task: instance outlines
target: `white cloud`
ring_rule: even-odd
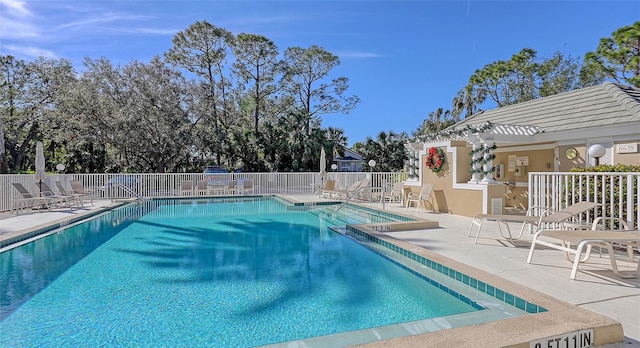
[[[8,13],[13,16],[26,16],[31,15],[30,11],[26,9],[25,4],[26,6],[26,1],[10,0],[0,0],[0,5],[2,5],[2,7],[7,7],[7,13]]]
[[[384,56],[376,53],[368,52],[342,52],[340,53],[336,53],[337,56],[341,58],[354,58],[361,59],[376,58],[380,58]]]
[[[85,27],[97,24],[105,23],[114,22],[125,20],[130,20],[135,21],[148,18],[144,16],[127,16],[111,14],[108,14],[103,16],[85,19],[86,20],[77,21],[59,25],[56,27],[59,29],[64,29],[81,27]]]
[[[26,57],[37,58],[43,56],[49,58],[56,58],[56,54],[54,52],[36,47],[23,46],[15,45],[3,45],[3,50],[11,52],[13,56],[20,57]]]
[[[37,28],[31,24],[20,21],[18,21],[0,16],[0,20],[3,24],[0,27],[0,36],[4,39],[16,39],[33,38],[39,36],[39,32]]]

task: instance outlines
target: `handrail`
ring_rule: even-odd
[[[128,193],[137,198],[135,199],[139,201],[142,203],[144,199],[143,198],[142,196],[132,189],[131,188],[120,183],[117,183],[109,185],[113,187],[118,187],[122,189],[127,193]]]
[[[354,197],[363,189],[372,189],[377,188],[379,189],[381,187],[371,186],[364,186],[362,187],[358,187],[349,197],[348,195],[347,199],[333,212],[336,213],[344,206]]]

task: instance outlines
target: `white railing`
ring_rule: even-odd
[[[604,173],[543,172],[531,173],[529,175],[529,207],[542,207],[557,210],[579,201],[589,201],[599,203],[603,206],[596,213],[608,217],[615,217],[624,220],[635,229],[640,225],[640,216],[637,211],[640,201],[640,173],[634,172]],[[587,215],[581,218],[590,223],[595,217]]]
[[[304,173],[244,173],[212,174],[192,173],[178,174],[172,173],[156,174],[49,174],[45,180],[46,184],[57,193],[56,181],[60,181],[67,192],[71,192],[70,181],[75,180],[81,181],[86,190],[98,198],[117,200],[135,197],[150,198],[171,197],[197,195],[227,195],[223,188],[231,180],[239,181],[238,190],[230,194],[243,194],[242,185],[243,180],[252,180],[254,189],[247,194],[287,194],[292,195],[303,194],[313,194],[318,186],[322,184],[322,179],[317,172],[306,172]],[[326,178],[337,179],[340,187],[349,187],[353,182],[367,178],[371,178],[371,186],[382,187],[406,179],[406,175],[402,173],[338,172],[329,172]],[[38,182],[34,181],[34,175],[20,174],[15,174],[0,175],[0,211],[11,211],[12,201],[17,191],[12,187],[11,183],[20,183],[36,196],[39,191]],[[203,193],[197,189],[197,182],[205,180],[209,183],[207,192]],[[184,181],[192,183],[192,190],[183,191],[182,186]],[[221,190],[214,190],[217,186]]]

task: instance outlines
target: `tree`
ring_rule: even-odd
[[[585,55],[584,64],[586,69],[597,70],[603,73],[608,77],[619,83],[625,83],[640,88],[640,20],[631,25],[620,28],[614,32],[610,38],[602,38],[595,52],[589,52]]]
[[[260,119],[266,114],[270,103],[269,98],[273,96],[276,91],[275,78],[278,71],[278,48],[272,41],[263,36],[243,33],[238,35],[233,50],[236,60],[233,66],[233,70],[238,77],[241,83],[240,88],[248,90],[248,97],[252,100],[250,111],[254,120],[254,131],[258,133]]]
[[[477,104],[469,100],[470,97],[479,96],[486,96],[495,102],[498,107],[515,104],[568,91],[599,82],[596,76],[580,76],[579,71],[579,65],[577,60],[560,52],[556,52],[553,57],[546,59],[539,59],[535,50],[525,48],[513,56],[507,61],[500,60],[486,65],[481,69],[476,70],[470,78],[469,83],[465,89],[465,94],[454,98],[455,109],[459,108],[460,100],[462,96],[467,100],[461,104],[468,106],[467,117],[469,113],[469,107]],[[485,102],[480,97],[478,101]]]
[[[308,48],[292,47],[285,49],[283,64],[284,77],[282,81],[285,91],[290,99],[295,112],[300,112],[305,119],[305,134],[310,135],[312,119],[316,118],[319,122],[319,115],[338,112],[347,113],[356,106],[359,101],[358,96],[345,96],[348,86],[348,79],[344,77],[335,78],[328,82],[324,82],[332,69],[340,64],[339,58],[319,46],[312,46]]]
[[[215,26],[206,21],[196,22],[184,31],[177,33],[173,39],[173,47],[165,55],[167,62],[186,69],[201,79],[200,88],[202,89],[201,102],[206,104],[199,110],[206,113],[201,115],[206,123],[210,123],[213,128],[211,132],[204,132],[209,139],[203,139],[203,143],[210,143],[216,158],[216,164],[220,164],[226,134],[221,130],[230,115],[229,108],[231,103],[227,94],[229,86],[229,79],[225,77],[225,65],[230,45],[234,44],[234,37],[229,31]]]
[[[457,119],[452,116],[452,112],[449,110],[444,110],[443,108],[439,108],[428,114],[428,118],[424,120],[422,124],[413,132],[412,136],[418,139],[428,135],[437,133],[442,130],[456,123]]]
[[[388,133],[383,131],[378,134],[376,138],[367,137],[364,143],[355,143],[353,149],[362,155],[367,161],[372,159],[376,161],[376,170],[381,172],[390,171],[399,171],[404,168],[404,164],[408,157],[405,145],[408,140],[408,136],[404,133],[398,134],[392,131]]]
[[[2,104],[1,104],[5,145],[11,157],[11,165],[14,170],[24,170],[31,166],[31,163],[25,163],[25,156],[35,143],[36,140],[42,140],[43,134],[47,135],[51,124],[51,120],[57,108],[57,103],[66,84],[73,84],[75,72],[69,60],[61,59],[55,60],[41,57],[32,62],[17,61],[13,56],[3,56],[0,61],[2,65]]]

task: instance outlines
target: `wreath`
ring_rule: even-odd
[[[426,166],[430,168],[434,173],[438,173],[442,171],[443,167],[446,162],[446,155],[443,149],[436,147],[429,148],[426,160]]]

